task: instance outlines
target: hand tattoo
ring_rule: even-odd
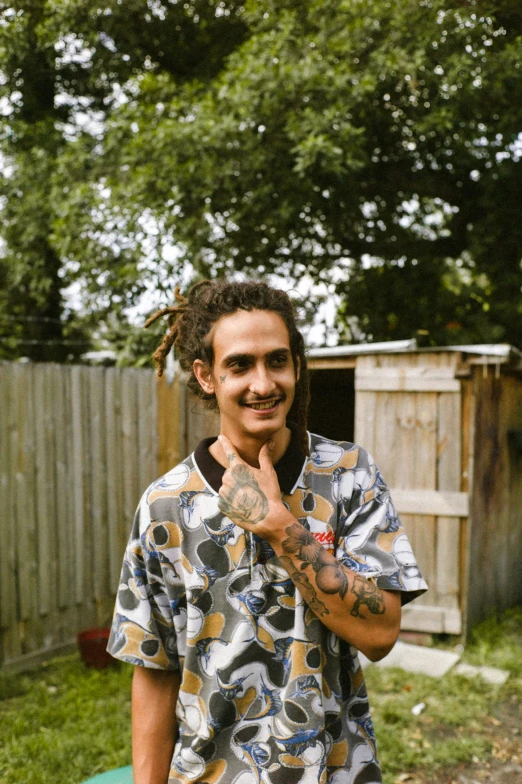
[[[342,565],[335,560],[331,556],[304,526],[298,523],[294,523],[285,530],[289,537],[282,542],[283,549],[287,552],[297,556],[302,562],[301,570],[310,565],[316,573],[316,586],[325,593],[330,594],[338,593],[343,600],[348,589],[348,577]]]
[[[245,523],[256,524],[266,517],[269,510],[268,500],[260,488],[258,483],[251,471],[246,465],[239,463],[230,470],[235,481],[231,489],[227,491],[226,497],[219,496],[218,506],[221,511],[233,520],[237,520]]]
[[[375,584],[366,579],[356,576],[352,585],[351,591],[357,598],[351,610],[350,614],[356,618],[367,619],[360,611],[361,605],[365,604],[372,614],[383,614],[385,610],[384,598],[381,592]]]

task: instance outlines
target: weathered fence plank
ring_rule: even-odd
[[[1,534],[3,567],[0,571],[0,593],[1,627],[4,656],[15,657],[20,654],[20,638],[17,626],[18,618],[16,560],[15,493],[16,467],[15,383],[16,378],[9,368],[3,367],[1,376],[2,388],[1,424],[3,429],[2,446],[2,488],[4,492],[3,523]]]
[[[91,484],[92,504],[91,511],[93,527],[92,569],[93,587],[93,597],[98,608],[108,590],[107,514],[106,479],[105,422],[104,414],[105,400],[103,384],[104,368],[92,368],[89,377],[89,389],[91,409],[91,448],[89,457],[91,462]]]
[[[84,497],[82,475],[82,468],[84,457],[82,423],[81,368],[74,365],[71,369],[71,413],[72,435],[71,453],[72,481],[70,490],[72,497],[72,509],[73,513],[72,530],[74,541],[74,597],[77,605],[81,605],[84,597],[85,566],[83,554],[84,550]]]
[[[122,555],[140,495],[159,473],[157,384],[150,370],[0,363],[0,488],[3,500],[0,521],[0,536],[3,568],[0,572],[0,667],[7,669],[28,667],[73,646],[77,632],[96,625],[106,625],[110,620],[121,567]],[[163,417],[171,422],[170,433],[175,435],[176,459],[180,459],[179,426],[178,396]]]

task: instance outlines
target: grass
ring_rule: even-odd
[[[463,656],[463,660],[476,665],[484,664],[508,669],[511,674],[504,687],[493,687],[478,679],[471,680],[451,674],[440,680],[393,670],[370,667],[366,673],[385,784],[395,784],[402,773],[431,774],[439,770],[451,770],[459,765],[501,757],[502,753],[494,734],[497,729],[501,736],[521,730],[516,708],[522,703],[522,612],[521,608],[507,612],[500,620],[491,620],[479,627]],[[22,675],[0,675],[0,784],[78,784],[102,771],[130,764],[130,681],[133,667],[124,665],[100,671],[86,669],[75,655],[55,660],[30,673]],[[427,706],[418,717],[411,713],[412,707],[422,701]]]
[[[129,665],[121,665],[101,671],[86,669],[77,655],[55,660],[28,674],[0,676],[0,784],[78,784],[91,776],[109,769],[130,764],[130,681],[133,668]]]
[[[478,627],[461,660],[474,665],[487,665],[509,670],[511,676],[501,688],[489,685],[480,678],[470,679],[450,673],[441,679],[406,673],[400,670],[370,667],[366,672],[366,681],[369,692],[385,784],[395,784],[401,774],[412,772],[431,775],[438,770],[452,770],[460,765],[480,762],[487,763],[493,758],[502,758],[495,734],[502,738],[511,732],[514,742],[522,729],[518,710],[522,700],[522,607],[508,612],[499,620],[492,619]],[[426,706],[419,716],[414,716],[410,710],[422,701]]]

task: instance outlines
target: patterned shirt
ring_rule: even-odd
[[[311,611],[267,542],[232,523],[218,508],[218,493],[224,471],[207,450],[214,439],[205,439],[189,457],[149,487],[139,505],[125,555],[108,650],[117,658],[142,666],[182,672],[177,711],[179,732],[171,764],[169,784],[374,784],[382,782],[364,679],[356,650],[327,629]],[[345,565],[385,590],[401,591],[403,603],[410,601],[427,589],[382,477],[369,454],[359,446],[310,435],[310,458],[301,454],[295,434],[286,453],[276,466],[284,503],[301,524]]]

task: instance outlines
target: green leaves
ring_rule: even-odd
[[[520,136],[522,129],[522,16],[507,0],[490,7],[451,4],[446,0],[365,3],[357,0],[260,3],[159,2],[150,7],[145,0],[93,4],[84,0],[55,0],[37,5],[38,15],[16,17],[17,41],[4,26],[0,34],[11,82],[4,88],[14,104],[2,149],[15,174],[3,184],[7,200],[6,261],[13,282],[22,268],[38,270],[44,244],[60,259],[50,277],[60,273],[59,287],[81,282],[83,306],[91,313],[101,292],[104,306],[135,303],[146,286],[161,287],[167,276],[179,278],[189,263],[201,275],[280,272],[297,280],[305,270],[317,281],[341,275],[339,331],[347,339],[405,338],[427,329],[430,343],[501,340],[518,342],[521,303]],[[32,47],[44,61],[52,78],[53,102],[39,102],[36,116],[15,96],[19,71],[24,84],[31,82]]]

